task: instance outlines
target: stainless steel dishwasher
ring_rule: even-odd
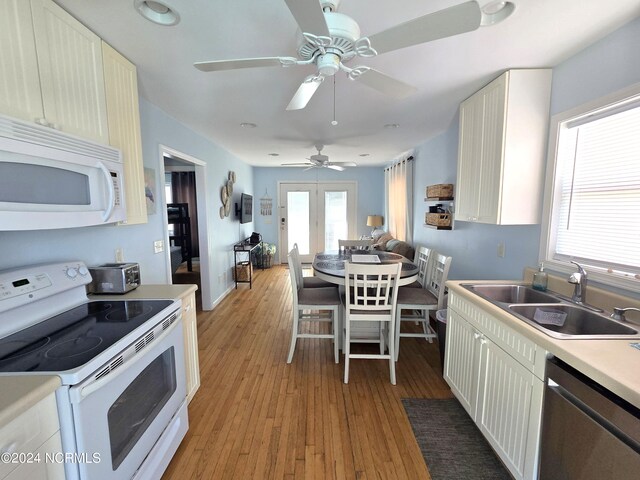
[[[541,441],[539,479],[544,480],[595,480],[612,479],[619,480],[640,478],[640,410],[560,360],[552,357],[547,362]]]

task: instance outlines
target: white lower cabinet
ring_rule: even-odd
[[[449,301],[446,348],[445,377],[454,394],[469,414],[510,472],[516,479],[535,479],[537,475],[537,464],[543,389],[543,368],[546,352],[499,321],[452,292]]]
[[[0,425],[0,452],[9,457],[0,462],[0,479],[7,480],[39,479],[46,480],[65,480],[64,464],[60,457],[62,450],[55,394],[53,392],[25,411],[19,414],[5,425]]]

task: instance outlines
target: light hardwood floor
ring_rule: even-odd
[[[291,324],[291,296],[288,268],[275,266],[267,270],[257,272],[252,290],[243,285],[226,297],[213,312],[198,312],[198,325],[201,386],[189,407],[189,431],[162,479],[308,479],[430,479],[428,472],[401,403],[401,398],[450,398],[451,392],[442,378],[437,346],[422,339],[402,338],[397,371],[397,386],[390,385],[387,360],[352,360],[350,371],[350,384],[343,384],[343,362],[334,364],[330,339],[299,339],[292,365],[286,364]]]

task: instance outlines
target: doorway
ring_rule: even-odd
[[[299,183],[279,182],[278,191],[278,198],[280,229],[279,247],[281,263],[287,263],[287,255],[294,243],[298,244],[302,263],[312,263],[315,252],[330,250],[338,250],[338,239],[356,238],[357,201],[357,182],[309,182]]]
[[[210,279],[210,264],[208,248],[208,233],[206,199],[206,163],[190,156],[161,145],[160,149],[161,159],[161,177],[164,182],[163,195],[163,221],[165,232],[165,251],[167,262],[167,283],[193,283],[199,285],[196,293],[197,307],[203,310],[212,310],[214,296]]]

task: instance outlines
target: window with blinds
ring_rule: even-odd
[[[558,122],[558,131],[554,190],[547,260],[565,262],[571,259],[589,266],[605,275],[640,279],[640,95]]]

